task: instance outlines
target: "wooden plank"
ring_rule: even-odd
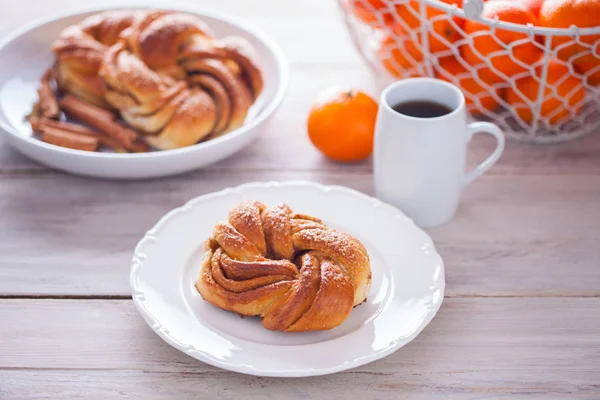
[[[161,341],[145,324],[130,301],[0,300],[0,338],[0,396],[11,399],[48,398],[166,398],[187,398],[199,394],[203,398],[235,398],[241,394],[250,399],[280,398],[299,399],[328,397],[338,399],[361,397],[367,399],[428,399],[440,397],[451,399],[495,399],[507,397],[529,399],[598,399],[600,393],[600,299],[446,299],[438,315],[417,339],[388,357],[353,370],[328,376],[297,380],[251,377],[222,371],[186,356]]]
[[[0,215],[4,216],[0,229],[0,295],[129,295],[128,274],[132,252],[138,240],[164,213],[196,196],[251,181],[280,180],[308,180],[347,186],[373,195],[372,174],[364,173],[250,171],[246,173],[198,172],[171,179],[134,182],[116,182],[84,179],[60,174],[5,177],[0,186]],[[449,225],[429,230],[445,262],[449,296],[598,296],[600,248],[600,208],[596,205],[600,194],[600,177],[590,176],[485,176],[467,189],[457,216]]]
[[[247,376],[220,372],[158,372],[134,370],[106,370],[102,371],[76,370],[0,370],[0,398],[15,400],[27,400],[48,399],[63,400],[93,398],[110,400],[127,398],[153,400],[173,399],[182,400],[210,399],[214,398],[232,400],[240,398],[247,400],[317,400],[321,399],[342,400],[358,398],[366,400],[430,400],[438,397],[447,400],[485,400],[508,399],[531,400],[597,400],[600,396],[597,384],[580,381],[568,382],[560,378],[553,382],[541,381],[537,371],[531,373],[523,372],[516,376],[513,370],[497,371],[490,382],[487,370],[480,371],[448,373],[434,373],[426,371],[414,371],[403,377],[397,374],[358,372],[303,379],[274,379]]]

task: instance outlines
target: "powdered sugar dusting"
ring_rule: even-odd
[[[212,260],[216,263],[218,279],[223,285],[212,286],[197,284],[196,287],[208,288],[202,297],[219,307],[245,315],[263,315],[263,323],[268,329],[298,331],[320,329],[330,329],[338,325],[347,317],[349,307],[362,303],[370,287],[371,275],[369,260],[366,250],[358,240],[350,235],[330,228],[319,219],[308,215],[295,213],[285,204],[269,207],[255,201],[243,201],[229,213],[229,224],[218,224],[215,228],[215,239],[227,256]],[[292,279],[290,288],[284,291],[268,289],[282,279]],[[254,243],[259,235],[266,241],[266,247],[261,252]],[[298,273],[281,263],[287,260],[302,268]],[[246,303],[236,301],[242,294],[253,301]],[[204,268],[198,280],[209,279]],[[310,285],[318,285],[317,292],[308,289]],[[249,291],[242,291],[247,286]],[[313,282],[306,287],[308,281]]]

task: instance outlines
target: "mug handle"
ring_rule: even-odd
[[[475,133],[486,133],[495,137],[497,141],[497,144],[495,149],[489,157],[472,170],[467,173],[464,178],[463,186],[467,185],[483,174],[498,161],[505,147],[505,139],[503,134],[499,127],[494,124],[487,122],[475,122],[468,125],[466,133],[468,143]]]

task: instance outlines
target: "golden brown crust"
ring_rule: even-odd
[[[151,69],[125,47],[124,43],[117,43],[107,52],[100,73],[107,83],[106,99],[121,112],[123,119],[136,128],[151,136],[146,141],[158,149],[170,149],[188,146],[198,142],[212,132],[217,120],[216,104],[208,94],[197,89],[187,89],[185,83],[166,79]]]
[[[236,76],[222,61],[213,59],[199,59],[188,61],[181,65],[192,76],[195,74],[206,74],[218,80],[229,94],[231,106],[231,115],[228,128],[226,129],[231,130],[239,127],[243,124],[250,107],[253,101],[251,93],[240,77]]]
[[[56,57],[57,69],[57,81],[61,91],[70,93],[96,105],[106,108],[110,106],[104,98],[105,88],[103,80],[99,77],[98,72],[105,54],[109,47],[117,42],[122,31],[128,28],[140,14],[137,10],[123,10],[121,11],[107,11],[87,18],[78,25],[71,26],[62,31],[52,47]]]
[[[115,44],[119,41],[122,32],[134,24],[137,19],[142,16],[144,11],[132,9],[127,9],[123,10],[107,11],[88,17],[78,25],[82,32],[88,35],[105,46],[111,46]]]
[[[143,13],[122,36],[133,53],[152,69],[160,69],[175,65],[180,50],[189,41],[210,39],[212,35],[205,23],[195,16],[166,10],[151,10]]]
[[[209,75],[201,74],[190,75],[189,80],[192,84],[196,84],[208,92],[214,99],[217,106],[218,114],[218,120],[211,137],[217,137],[233,129],[231,122],[232,111],[231,100],[228,92],[222,83],[218,80]]]
[[[284,204],[264,210],[262,214],[262,223],[266,238],[271,245],[267,254],[270,258],[277,259],[291,259],[294,254],[294,249],[291,237],[291,220],[290,222],[291,209]]]
[[[261,213],[265,208],[263,204],[255,201],[244,201],[229,211],[229,221],[233,228],[252,243],[261,254],[266,254],[267,248],[265,234],[262,228]]]
[[[224,62],[231,71],[243,80],[252,94],[254,101],[262,92],[264,83],[257,59],[258,58],[252,47],[245,39],[238,37],[229,37],[213,41],[196,41],[189,43],[181,52],[180,56],[180,61],[183,65],[188,61],[207,58],[212,59],[218,59]]]
[[[267,208],[264,204],[254,201],[244,201],[230,211],[228,223],[215,224],[212,237],[207,240],[205,247],[206,252],[200,275],[194,285],[205,300],[223,309],[251,316],[261,316],[263,326],[269,330],[298,331],[325,330],[339,325],[347,318],[353,307],[363,302],[370,288],[371,274],[369,258],[364,246],[354,237],[331,229],[316,218],[301,214],[296,214],[285,204]]]
[[[177,110],[190,93],[185,84],[175,84],[152,101],[144,104],[132,105],[120,114],[126,122],[132,126],[143,130],[149,135],[158,135],[172,118]],[[113,104],[129,101],[130,96],[119,97],[123,95],[112,91],[107,94],[107,98]]]
[[[131,102],[123,104],[117,102],[112,105],[118,109],[125,110],[129,107],[135,106],[147,103],[161,96],[169,87],[165,81],[156,73],[150,69],[138,58],[125,48],[124,44],[120,43],[110,48],[106,54],[103,64],[99,72],[100,76],[104,78],[108,86],[107,93],[116,92],[131,98]]]
[[[191,89],[189,94],[177,109],[172,118],[159,135],[147,137],[146,141],[153,147],[164,150],[185,147],[194,144],[201,140],[212,132],[216,122],[217,114],[215,103],[211,97],[205,92],[197,90]]]
[[[214,45],[220,52],[221,57],[226,60],[230,60],[238,65],[240,75],[243,80],[251,90],[254,99],[258,98],[262,92],[264,84],[261,71],[258,67],[257,57],[249,43],[244,39],[237,37],[231,37],[217,40]]]
[[[353,306],[352,302],[354,291],[351,279],[341,266],[328,260],[324,260],[321,265],[320,287],[318,292],[308,310],[290,326],[285,330],[295,332],[317,330],[324,329],[329,326],[336,326],[342,323],[351,311]]]

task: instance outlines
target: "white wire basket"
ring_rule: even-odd
[[[558,143],[574,139],[598,130],[600,126],[600,27],[588,28],[549,28],[537,26],[531,23],[521,24],[480,17],[484,7],[483,0],[465,0],[460,8],[460,0],[339,0],[346,25],[356,47],[383,86],[397,79],[414,76],[427,76],[447,80],[460,87],[465,95],[471,119],[491,121],[499,125],[510,139],[531,143]]]

